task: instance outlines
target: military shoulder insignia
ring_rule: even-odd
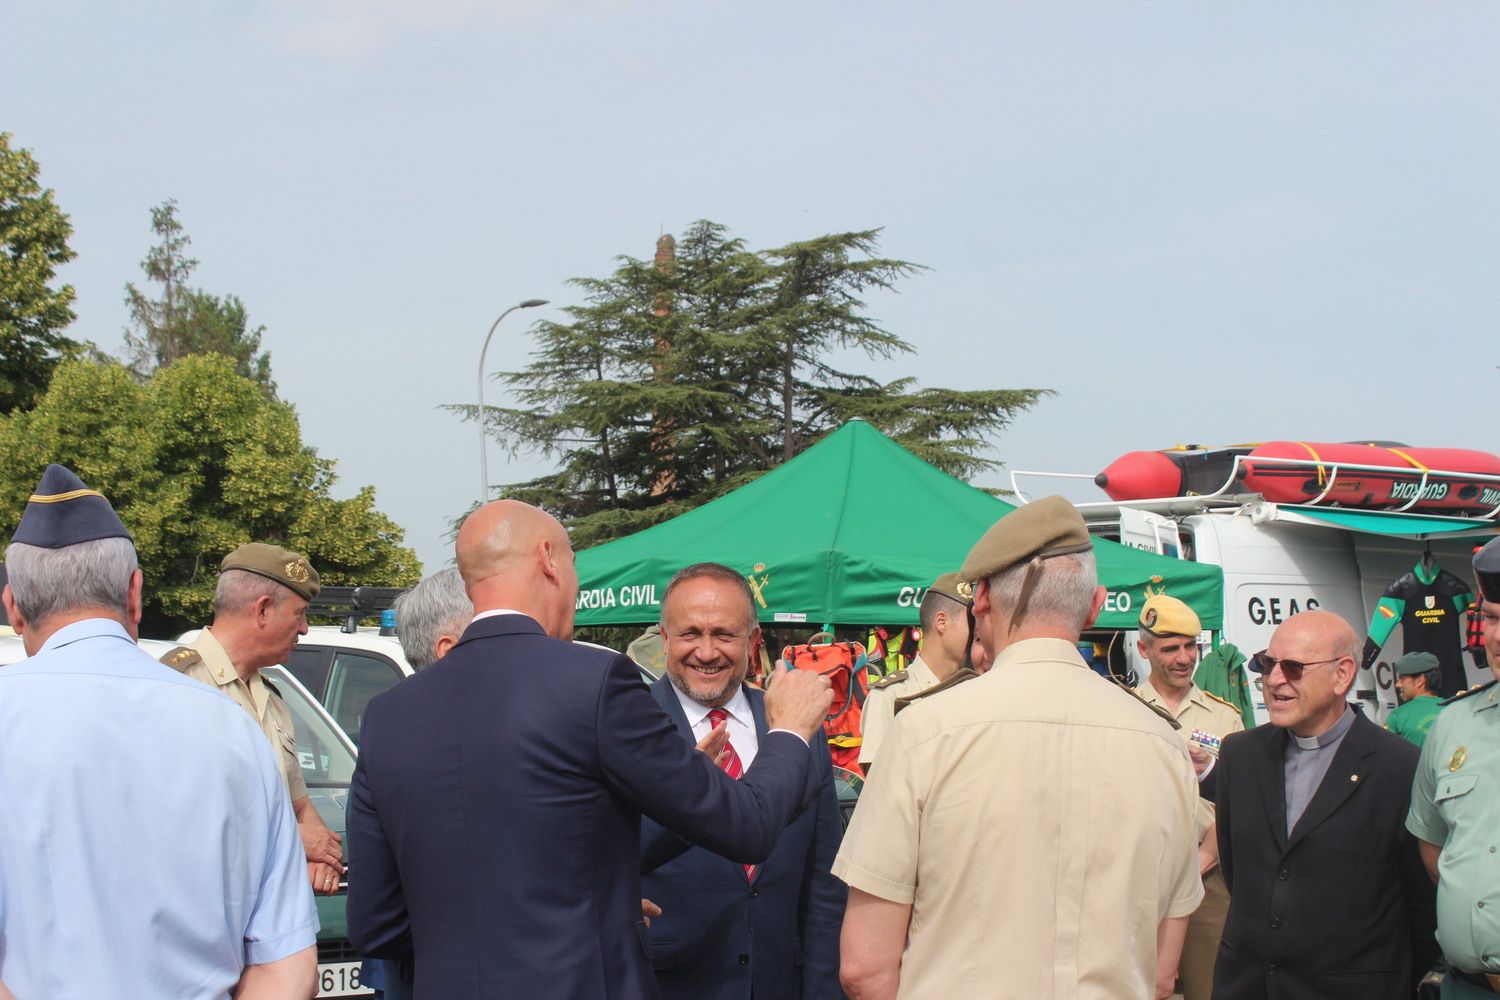
[[[195,663],[201,662],[201,656],[197,650],[187,646],[179,646],[169,651],[160,658],[160,662],[180,672],[184,672]]]
[[[1442,705],[1447,705],[1458,701],[1480,692],[1487,690],[1495,686],[1500,680],[1492,680],[1487,683],[1476,685],[1467,690],[1461,691],[1448,698],[1439,703]]]
[[[880,690],[900,683],[906,681],[909,675],[905,669],[893,672],[871,685],[872,689]]]
[[[897,698],[895,702],[894,712],[899,714],[902,710],[916,701],[945,691],[979,676],[976,672],[969,668],[961,668],[946,680],[921,692]]]
[[[1174,731],[1182,729],[1182,724],[1164,709],[1147,701],[1133,688],[1127,685],[1117,678],[1112,676],[1111,680],[1114,685],[1145,708],[1155,714],[1169,724]]]
[[[1210,699],[1229,709],[1238,715],[1240,710],[1229,701],[1217,695],[1207,691],[1201,691],[1205,696]]]

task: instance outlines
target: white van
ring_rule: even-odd
[[[1473,547],[1495,536],[1498,525],[1491,520],[1329,507],[1271,504],[1254,494],[1229,497],[1185,497],[1122,503],[1077,503],[1092,532],[1134,547],[1220,566],[1224,573],[1222,640],[1233,643],[1247,656],[1266,647],[1275,628],[1295,613],[1319,607],[1347,620],[1362,637],[1367,634],[1383,593],[1401,575],[1411,571],[1425,558],[1474,587],[1471,565]],[[1349,699],[1361,703],[1365,714],[1378,723],[1397,705],[1392,664],[1402,655],[1402,628],[1392,629],[1373,668],[1361,669]],[[1485,682],[1492,676],[1465,652],[1462,659],[1470,684]],[[1248,674],[1258,722],[1267,719],[1257,674]],[[1142,678],[1150,668],[1137,656],[1133,640],[1124,643],[1130,668]],[[1022,477],[1048,474],[1016,472],[1012,480],[1019,485]]]

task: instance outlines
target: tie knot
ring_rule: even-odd
[[[716,727],[726,721],[728,717],[727,711],[722,708],[714,708],[708,713],[708,717],[711,727]]]

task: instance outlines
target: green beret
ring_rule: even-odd
[[[1440,668],[1440,662],[1436,655],[1423,651],[1413,651],[1405,654],[1396,661],[1395,668],[1395,673],[1400,676],[1407,676],[1423,674]]]
[[[928,589],[928,593],[935,593],[949,598],[966,606],[972,606],[973,590],[972,585],[961,580],[958,573],[946,573],[939,576]]]
[[[958,574],[961,580],[972,583],[989,578],[1002,571],[1034,558],[1044,558],[1089,550],[1092,544],[1085,522],[1074,506],[1061,496],[1051,496],[1028,503],[1005,515],[983,535],[968,554]]]
[[[241,570],[257,574],[276,581],[309,601],[316,597],[320,589],[319,575],[303,555],[271,544],[252,542],[240,546],[223,558],[221,570]]]
[[[1197,637],[1202,630],[1200,619],[1190,607],[1179,599],[1163,594],[1151,596],[1144,604],[1139,619],[1139,626],[1155,636],[1176,636]]]

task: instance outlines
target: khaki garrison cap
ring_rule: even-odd
[[[1062,496],[1051,496],[1025,504],[1000,519],[980,539],[968,554],[958,575],[962,580],[971,583],[986,579],[1022,563],[1027,563],[1027,569],[1009,625],[1012,631],[1020,624],[1044,561],[1049,558],[1091,550],[1092,544],[1085,523],[1075,507]]]
[[[972,584],[962,581],[957,573],[946,573],[939,576],[928,588],[928,593],[935,593],[949,598],[966,606],[972,606],[973,590]]]
[[[253,542],[242,545],[227,555],[221,563],[221,570],[241,570],[257,574],[278,582],[309,601],[316,597],[320,589],[319,575],[304,556],[292,551],[266,543]]]
[[[1140,626],[1155,636],[1176,636],[1197,637],[1202,630],[1200,620],[1194,611],[1182,601],[1169,595],[1159,594],[1151,597],[1144,603],[1139,619]]]

